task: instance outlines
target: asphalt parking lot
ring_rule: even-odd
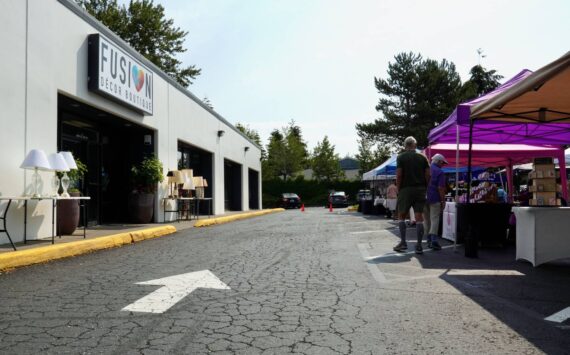
[[[394,222],[375,216],[367,216],[341,209],[330,210],[321,207],[293,210],[212,227],[188,230],[124,247],[21,269],[0,275],[0,354],[71,353],[154,354],[160,353],[279,354],[431,354],[435,353],[492,354],[567,354],[570,348],[570,324],[568,320],[545,320],[570,306],[570,265],[566,262],[553,263],[534,268],[528,263],[514,261],[513,249],[481,249],[478,259],[469,259],[447,242],[440,252],[427,251],[419,256],[413,253],[415,229],[409,228],[409,253],[397,254],[391,250],[398,240]]]

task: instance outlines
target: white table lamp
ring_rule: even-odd
[[[56,172],[52,179],[52,188],[54,191],[54,196],[58,195],[60,180],[57,176],[57,172],[66,172],[70,170],[65,160],[64,156],[60,153],[53,153],[48,156],[48,160],[50,164],[51,170]],[[64,197],[69,197],[69,194],[67,192],[67,188],[69,185],[69,177],[65,185],[62,178],[62,186],[64,190],[61,196]]]
[[[204,197],[204,180],[202,176],[196,176],[193,178],[196,191],[196,197],[200,199]]]
[[[77,166],[72,153],[68,151],[63,151],[59,153],[64,157],[64,158],[67,165],[70,170],[77,169]]]
[[[184,183],[185,182],[184,178],[184,174],[180,171],[179,170],[175,170],[174,172],[173,170],[174,175],[172,181],[174,183],[175,189],[174,194],[175,196],[179,196],[179,185]]]
[[[194,190],[195,188],[193,176],[193,170],[191,169],[183,169],[180,171],[182,171],[184,178],[183,190]]]
[[[32,180],[34,187],[34,191],[32,197],[37,198],[41,197],[38,191],[38,187],[41,181],[41,177],[38,172],[38,170],[48,171],[52,170],[46,155],[42,150],[36,149],[32,149],[28,154],[20,166],[20,168],[27,169],[33,169],[34,173],[32,176]]]
[[[59,153],[63,156],[67,165],[70,170],[73,170],[78,168],[72,153],[68,151],[64,151]],[[67,197],[69,197],[67,190],[70,184],[70,179],[67,174],[67,172],[64,172],[64,176],[61,179],[62,186],[64,189],[62,196]]]

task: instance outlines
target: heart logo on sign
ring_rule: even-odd
[[[142,69],[139,69],[136,65],[132,67],[132,74],[135,87],[137,91],[140,91],[144,84],[144,73]]]

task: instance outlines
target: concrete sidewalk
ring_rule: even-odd
[[[78,228],[73,234],[54,238],[56,243],[52,244],[52,239],[30,240],[25,244],[21,242],[15,243],[18,250],[14,251],[9,243],[0,245],[0,272],[16,268],[84,254],[99,250],[117,247],[167,235],[194,227],[205,227],[282,211],[284,209],[269,209],[246,212],[232,212],[207,218],[202,217],[199,219],[175,221],[164,224],[120,224],[96,226],[88,229],[84,238],[82,228]]]

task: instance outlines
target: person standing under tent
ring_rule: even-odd
[[[396,219],[397,218],[396,213],[397,197],[398,193],[398,189],[394,182],[393,182],[387,187],[386,202],[386,210],[389,211],[389,214],[392,219]]]
[[[425,155],[416,152],[417,142],[415,138],[410,136],[404,140],[404,145],[405,151],[397,156],[396,183],[399,192],[397,202],[400,235],[401,241],[392,250],[399,252],[407,250],[405,217],[410,208],[413,207],[416,221],[416,230],[417,242],[415,250],[417,254],[423,254],[422,241],[424,232],[423,217],[423,212],[426,199],[426,193],[427,185],[430,179],[430,168],[429,163]]]
[[[441,250],[441,247],[437,241],[439,228],[440,216],[445,206],[446,182],[445,174],[442,169],[443,165],[448,164],[448,162],[442,154],[436,154],[432,157],[432,161],[430,169],[430,180],[427,189],[427,202],[424,209],[425,219],[425,227],[428,233],[427,237],[428,247],[437,250]]]

